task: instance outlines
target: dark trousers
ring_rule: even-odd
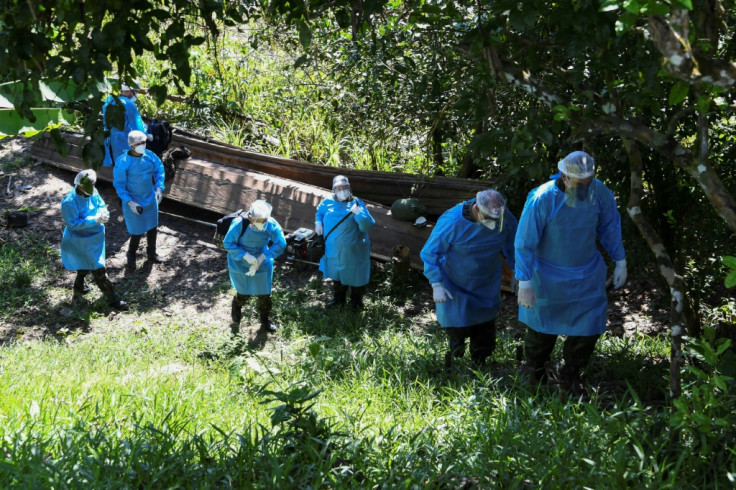
[[[106,300],[111,303],[117,301],[113,286],[106,274],[106,268],[100,268],[92,271],[86,270],[78,270],[74,285],[74,292],[83,292],[85,278],[91,271],[95,282],[98,286]]]
[[[595,335],[591,336],[566,336],[563,345],[563,358],[565,362],[565,369],[574,372],[578,372],[588,364],[600,335]],[[543,369],[546,362],[550,360],[550,357],[555,345],[558,335],[542,333],[527,327],[527,332],[525,340],[525,352],[527,361],[536,369]]]
[[[491,355],[495,348],[496,342],[496,326],[495,319],[490,321],[471,326],[444,328],[448,336],[450,355],[458,358],[463,356],[465,352],[465,339],[470,338],[470,354],[472,359],[478,363],[482,363]]]

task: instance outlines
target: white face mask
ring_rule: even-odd
[[[498,220],[490,219],[485,219],[481,221],[481,224],[491,230],[495,230]]]
[[[146,145],[145,143],[134,146],[133,149],[134,149],[136,153],[141,154],[141,155],[145,153]]]
[[[260,223],[256,223],[254,222],[250,224],[258,231],[262,231],[265,227],[265,222]]]
[[[348,190],[340,190],[335,193],[335,194],[339,201],[347,201],[350,197],[350,191]]]

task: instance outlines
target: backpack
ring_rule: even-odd
[[[148,126],[148,133],[153,136],[153,140],[147,143],[147,149],[149,149],[161,158],[163,154],[168,148],[173,136],[173,130],[167,121],[161,121],[153,118]]]
[[[161,160],[165,169],[165,181],[168,181],[174,177],[177,168],[176,164],[178,160],[183,160],[188,158],[191,156],[191,152],[188,148],[181,146],[172,148],[166,150],[161,157]]]
[[[393,202],[391,206],[391,213],[392,217],[399,220],[414,221],[418,218],[426,215],[427,209],[425,205],[421,203],[418,198],[406,198],[402,199],[399,199]]]
[[[230,228],[232,222],[236,217],[241,217],[244,223],[238,241],[242,237],[250,223],[245,213],[244,214],[241,208],[239,210],[224,216],[217,221],[215,233],[213,239],[215,245],[220,248],[224,248],[224,239]]]

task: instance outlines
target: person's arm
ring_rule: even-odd
[[[602,246],[614,261],[625,260],[625,252],[622,239],[621,224],[621,218],[616,206],[616,202],[612,193],[607,187],[602,184],[597,184],[596,194],[598,198],[601,208],[596,230],[597,234]]]
[[[62,201],[61,207],[62,217],[68,228],[74,231],[84,231],[96,229],[100,226],[95,219],[95,215],[87,216],[82,216],[80,217],[78,209],[74,202],[71,200],[66,199]]]
[[[162,162],[158,156],[154,152],[150,150],[146,150],[146,154],[151,158],[154,168],[154,187],[160,189],[161,191],[165,190],[165,168]]]
[[[243,259],[247,252],[244,247],[241,246],[239,242],[243,226],[243,222],[242,218],[236,218],[232,220],[229,230],[223,240],[223,248],[235,259]]]
[[[541,239],[544,228],[543,217],[543,213],[540,207],[544,203],[538,194],[533,190],[528,197],[518,224],[514,242],[514,250],[515,272],[516,278],[521,282],[520,287],[523,287],[523,283],[532,279],[533,268],[537,247]]]
[[[127,204],[132,198],[127,189],[127,159],[121,158],[124,154],[117,159],[117,160],[113,170],[113,184],[116,190],[118,197],[122,200],[123,204]]]
[[[503,231],[506,235],[502,250],[502,252],[511,270],[515,271],[515,249],[514,244],[518,226],[518,222],[514,215],[506,208],[504,215]]]
[[[272,218],[268,222],[272,224],[269,236],[272,243],[263,253],[266,259],[274,259],[282,254],[286,247],[285,237],[281,226]]]
[[[375,224],[375,220],[370,214],[365,205],[361,200],[356,198],[354,201],[354,207],[351,207],[351,211],[354,215],[353,217],[357,223],[359,228],[361,232],[368,232],[374,228]]]
[[[317,206],[315,218],[315,232],[319,235],[324,235],[324,225],[323,221],[325,213],[325,209],[324,200]]]
[[[440,265],[450,247],[449,241],[451,234],[450,226],[452,219],[447,218],[446,213],[441,216],[420,253],[420,257],[424,264],[424,274],[431,284],[442,283],[444,279]]]

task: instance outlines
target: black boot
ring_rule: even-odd
[[[161,256],[156,253],[157,228],[153,228],[147,232],[147,256],[148,260],[154,263],[163,263],[167,262],[167,259]]]
[[[85,278],[88,272],[87,270],[79,270],[76,277],[73,288],[73,291],[76,296],[76,294],[83,295],[88,293],[91,291],[91,287],[85,284]]]
[[[131,236],[127,253],[127,261],[126,268],[130,271],[136,270],[136,253],[140,243],[142,235],[131,235]]]
[[[333,281],[333,299],[326,304],[326,308],[333,308],[338,307],[346,303],[347,290],[349,288],[338,281]]]
[[[364,306],[363,303],[363,295],[365,286],[357,287],[351,287],[350,300],[350,305],[353,310],[358,311],[362,310]]]
[[[93,271],[93,276],[97,285],[99,287],[108,303],[112,308],[120,310],[127,310],[128,306],[127,302],[120,300],[116,295],[112,284],[106,274],[106,269],[104,268]]]
[[[278,326],[270,320],[270,315],[272,307],[272,299],[270,295],[262,295],[258,297],[258,307],[260,319],[260,326],[261,330],[267,331],[271,333],[277,332]]]
[[[234,325],[238,326],[242,318],[242,308],[249,296],[236,293],[234,297],[232,302],[231,313],[231,318]],[[238,329],[236,328],[234,333],[237,333]]]

